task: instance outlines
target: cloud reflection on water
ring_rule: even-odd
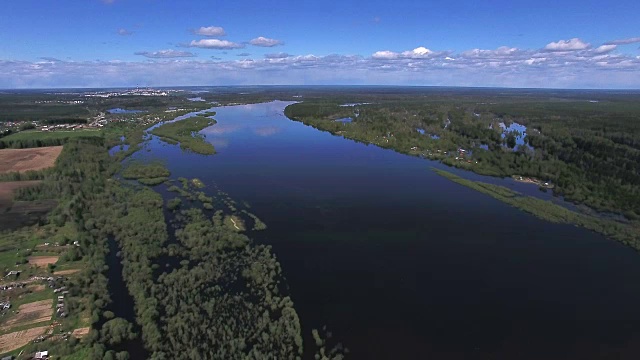
[[[212,134],[219,135],[232,133],[237,131],[245,127],[245,126],[234,124],[222,124],[218,123],[214,125],[204,129],[199,133],[208,134]]]
[[[260,136],[264,136],[264,137],[273,135],[278,133],[282,131],[280,127],[272,126],[262,126],[264,127],[260,127],[253,129],[254,133]]]

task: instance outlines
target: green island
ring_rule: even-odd
[[[205,111],[198,114],[200,116],[207,117],[211,117],[216,115],[216,112],[214,111]]]
[[[170,172],[163,164],[159,163],[144,164],[138,161],[128,164],[124,170],[122,170],[121,174],[124,179],[134,179],[145,185],[157,185],[163,183],[168,180]]]
[[[210,155],[215,154],[214,146],[204,140],[204,135],[198,134],[198,131],[215,124],[217,121],[201,116],[195,116],[183,120],[167,123],[151,130],[151,133],[159,137],[163,140],[171,144],[175,144],[179,143],[181,148],[185,150],[204,155]]]
[[[200,179],[196,178],[195,178],[191,180],[191,181],[194,187],[199,188],[204,188],[205,186],[203,182]]]

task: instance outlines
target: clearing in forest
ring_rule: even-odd
[[[73,330],[72,335],[77,338],[81,338],[85,336],[89,333],[90,329],[90,327],[82,327],[84,328],[80,328]]]
[[[56,271],[55,270],[54,275],[58,276],[75,274],[76,273],[80,271],[80,269],[69,269],[67,270]]]
[[[45,267],[49,264],[54,264],[58,261],[59,257],[57,256],[32,256],[28,258],[28,260],[29,264],[34,265],[40,267]]]
[[[24,304],[19,307],[19,312],[2,324],[2,328],[0,330],[5,331],[13,327],[31,325],[51,320],[53,313],[53,300],[51,299]]]
[[[43,326],[39,327],[33,328],[26,330],[18,331],[0,336],[0,353],[5,353],[19,348],[27,344],[39,336],[45,333],[49,326]]]
[[[4,149],[0,150],[0,173],[21,172],[32,170],[40,170],[52,167],[63,149],[63,146],[55,146],[51,147],[47,147],[20,149]]]

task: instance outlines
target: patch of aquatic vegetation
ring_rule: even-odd
[[[233,231],[237,232],[241,232],[246,231],[245,223],[244,222],[239,216],[233,215],[226,215],[224,221],[225,225]]]
[[[191,181],[192,185],[197,188],[204,188],[205,186],[203,182],[199,179],[197,178],[193,178]]]
[[[177,193],[179,197],[168,201],[166,205],[168,209],[174,211],[182,207],[184,202],[193,203],[199,202],[203,210],[215,210],[216,214],[222,214],[221,226],[226,226],[230,228],[234,231],[242,232],[247,230],[249,223],[251,230],[255,231],[267,229],[267,225],[263,222],[254,214],[248,211],[251,207],[249,203],[245,201],[239,203],[230,197],[228,193],[218,189],[217,185],[213,184],[212,187],[215,191],[211,196],[200,190],[207,186],[202,181],[196,178],[190,180],[183,177],[178,177],[175,182],[172,180],[167,181],[167,191]]]
[[[268,226],[258,218],[255,214],[251,213],[246,210],[242,210],[241,212],[244,213],[254,221],[254,226],[253,224],[252,230],[257,231],[261,230],[265,230]]]

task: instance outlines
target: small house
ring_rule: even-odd
[[[43,351],[39,352],[36,352],[34,356],[34,359],[42,360],[47,359],[49,358],[48,351]]]

